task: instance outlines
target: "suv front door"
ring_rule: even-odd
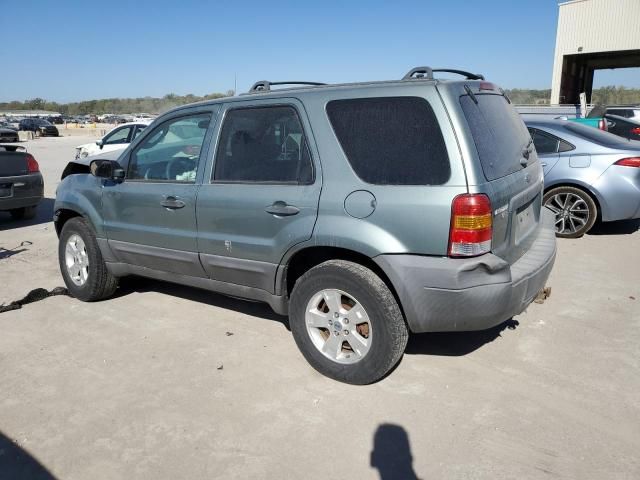
[[[103,192],[103,211],[104,225],[110,247],[121,262],[167,272],[200,277],[205,276],[198,257],[195,210],[198,185],[201,181],[205,166],[207,135],[215,118],[215,111],[210,108],[187,113],[182,112],[158,125],[141,139],[129,153],[125,163],[126,177],[123,183],[106,183]]]
[[[202,263],[209,277],[216,280],[261,289],[274,294],[275,274],[281,259],[291,247],[310,238],[316,221],[321,184],[318,155],[310,135],[311,131],[302,104],[293,99],[254,101],[249,104],[227,104],[221,117],[225,119],[219,124],[213,165],[199,191],[197,203],[198,240]]]

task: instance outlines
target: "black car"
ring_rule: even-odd
[[[632,119],[610,114],[605,114],[604,117],[607,122],[609,132],[624,138],[632,140],[640,140],[640,122]]]
[[[63,124],[64,122],[62,116],[51,116],[46,118],[46,120],[53,124]]]
[[[0,145],[0,211],[8,211],[14,219],[31,218],[35,216],[37,206],[43,198],[44,188],[44,181],[37,161],[31,154],[27,153],[24,147],[15,145]]]
[[[13,128],[3,122],[0,122],[0,142],[19,142],[19,137],[18,132]]]
[[[19,130],[24,131],[31,131],[39,134],[42,136],[60,136],[57,128],[47,120],[39,118],[28,118],[20,121],[19,126]]]

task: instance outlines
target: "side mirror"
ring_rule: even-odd
[[[98,140],[94,143],[96,143],[96,145],[100,147],[101,150],[103,147],[103,140]]]
[[[90,168],[91,174],[97,177],[108,179],[120,182],[125,179],[125,172],[124,170],[117,161],[109,160],[93,160],[90,164]]]

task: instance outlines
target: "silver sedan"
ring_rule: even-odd
[[[595,128],[563,120],[549,120],[523,116],[530,132],[544,171],[545,181],[544,204],[556,213],[556,231],[558,237],[577,238],[587,233],[598,219],[604,222],[640,218],[640,142],[622,138]]]

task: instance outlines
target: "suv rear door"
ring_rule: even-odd
[[[291,247],[310,238],[316,221],[321,184],[318,155],[310,135],[311,131],[303,106],[298,100],[286,98],[256,100],[226,104],[220,115],[223,119],[218,127],[214,161],[198,194],[197,205],[198,245],[202,264],[211,279],[274,292],[275,274],[281,259]]]
[[[452,103],[457,99],[462,115],[462,125],[467,124],[469,128],[463,130],[470,153],[468,175],[470,193],[485,193],[490,199],[493,211],[492,252],[511,263],[520,258],[529,248],[537,233],[541,214],[543,183],[543,173],[531,137],[523,121],[507,97],[490,82],[457,82],[453,89],[454,98],[449,98]]]

